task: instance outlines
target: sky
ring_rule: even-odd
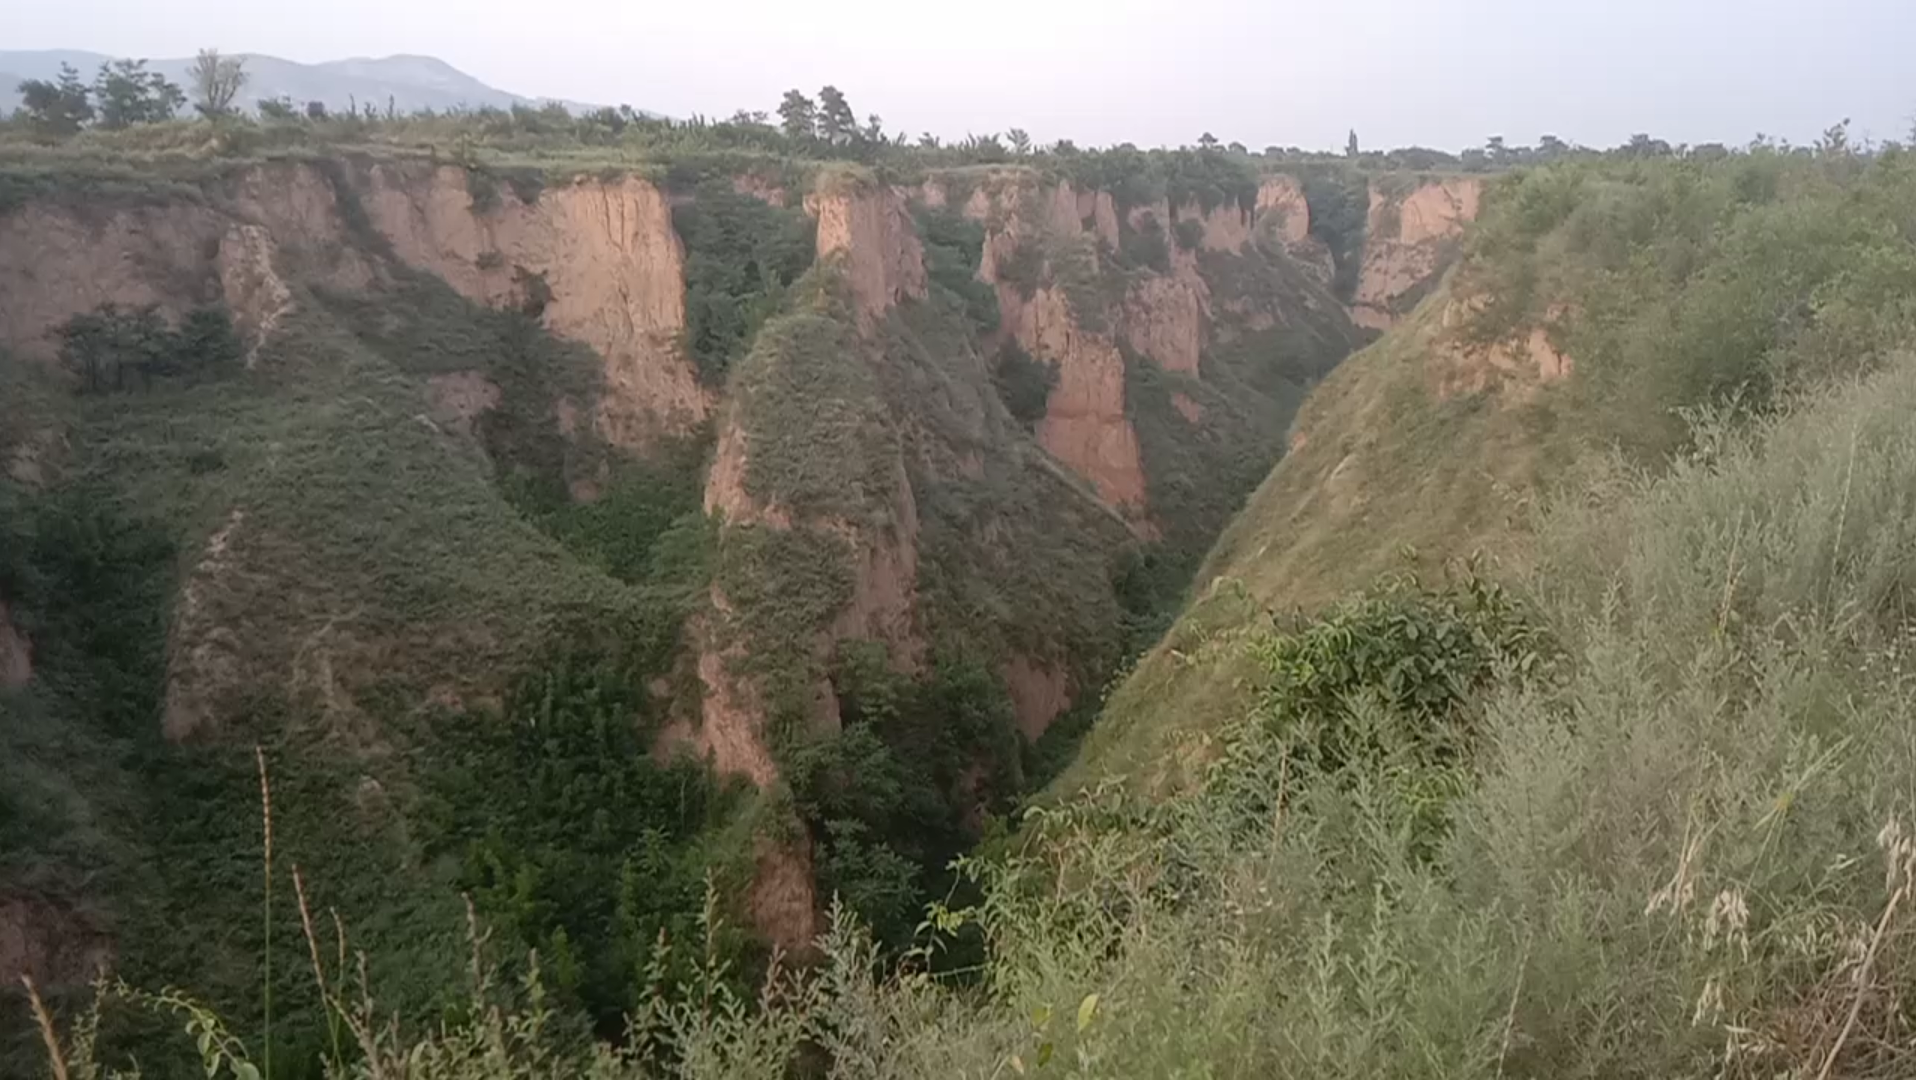
[[[1743,144],[1759,133],[1803,143],[1847,117],[1854,137],[1908,139],[1916,114],[1916,0],[978,0],[694,0],[337,0],[282,5],[246,0],[65,0],[13,4],[0,29],[0,49],[75,48],[126,56],[184,56],[203,46],[310,61],[401,53],[434,55],[496,87],[531,96],[630,105],[678,116],[774,108],[784,89],[838,85],[859,115],[881,114],[887,129],[954,137],[1022,127],[1041,143],[1067,137],[1082,145],[1182,145],[1209,131],[1228,143],[1341,149],[1351,129],[1368,149],[1417,144],[1458,151],[1496,134],[1523,145],[1546,133],[1589,146],[1612,146],[1641,131],[1675,142]]]

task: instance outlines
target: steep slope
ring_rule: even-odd
[[[1427,572],[1481,549],[1497,560],[1522,557],[1530,508],[1586,455],[1612,448],[1634,461],[1657,462],[1685,441],[1684,410],[1729,401],[1760,409],[1771,390],[1805,372],[1820,379],[1858,368],[1907,339],[1913,312],[1902,296],[1916,270],[1907,242],[1913,171],[1906,160],[1816,162],[1759,154],[1716,164],[1564,165],[1501,179],[1483,196],[1484,214],[1461,265],[1413,314],[1323,382],[1299,414],[1288,453],[1221,537],[1200,572],[1196,598],[1169,633],[1114,693],[1067,784],[1106,774],[1131,774],[1150,787],[1181,786],[1212,753],[1211,733],[1246,710],[1259,677],[1241,642],[1274,611],[1310,610],[1411,562]],[[1438,217],[1463,200],[1440,190]]]

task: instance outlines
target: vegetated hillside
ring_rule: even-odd
[[[260,101],[286,99],[302,110],[308,102],[321,102],[330,112],[347,112],[370,106],[382,114],[390,108],[403,114],[424,110],[475,109],[538,105],[540,100],[493,88],[436,57],[401,55],[378,58],[354,58],[308,64],[262,54],[240,54],[249,76],[235,103],[240,107],[254,110]],[[0,76],[0,115],[19,107],[18,83],[24,79],[55,80],[62,64],[72,65],[87,82],[102,65],[119,58],[95,52],[64,50],[0,50],[0,70],[16,74]],[[188,74],[193,57],[151,59],[146,69],[183,87],[192,84]]]
[[[1018,846],[969,863],[982,901],[933,909],[938,941],[984,936],[984,963],[961,980],[929,977],[916,960],[887,970],[855,916],[834,914],[816,967],[770,975],[753,998],[708,961],[684,983],[661,980],[619,1047],[582,1048],[548,1009],[550,981],[505,985],[476,943],[470,1008],[385,1024],[381,1003],[332,998],[354,1048],[329,1055],[346,1076],[387,1077],[425,1060],[438,1076],[775,1077],[812,1064],[831,1075],[981,1078],[1006,1075],[1213,1077],[1906,1076],[1916,1057],[1900,1007],[1916,974],[1906,903],[1915,885],[1909,610],[1916,488],[1916,367],[1906,352],[1871,377],[1798,397],[1764,419],[1712,418],[1659,478],[1614,462],[1554,503],[1537,533],[1532,569],[1513,592],[1472,576],[1442,585],[1386,582],[1293,629],[1266,628],[1251,644],[1266,690],[1220,740],[1226,751],[1201,785],[1158,800],[1108,786],[1034,813]],[[320,955],[321,980],[349,980],[348,962]],[[95,1064],[92,1042],[67,1044],[76,1071]],[[227,1055],[260,1045],[245,1031],[216,1045]],[[133,1004],[108,993],[109,1018]]]
[[[750,964],[770,943],[805,951],[833,893],[895,948],[909,939],[927,897],[955,895],[947,864],[1065,759],[1116,663],[1146,642],[1195,559],[1273,458],[1295,401],[1360,340],[1335,290],[1341,257],[1312,235],[1306,185],[1215,155],[1127,157],[1108,176],[1002,166],[885,179],[865,168],[697,157],[631,170],[348,153],[257,161],[119,155],[110,139],[35,153],[0,177],[0,461],[0,586],[5,764],[0,766],[0,964],[69,996],[103,959],[140,985],[187,985],[248,1025],[263,1017],[258,957],[269,955],[281,1060],[311,1058],[324,1034],[287,896],[295,864],[312,901],[353,921],[381,992],[408,1010],[450,1000],[461,890],[512,951],[539,949],[563,1011],[615,1033],[656,965],[676,980],[697,951],[660,952],[660,935]],[[261,760],[272,776],[275,916],[259,915]],[[699,929],[707,880],[732,931]],[[113,1045],[145,1045],[137,1023]]]
[[[1200,572],[1195,602],[1115,692],[1069,782],[1125,773],[1155,786],[1186,783],[1217,750],[1209,737],[1245,712],[1261,681],[1242,640],[1274,612],[1311,611],[1404,565],[1406,551],[1425,572],[1477,550],[1522,562],[1536,500],[1573,479],[1579,463],[1608,451],[1650,466],[1688,444],[1687,411],[1708,406],[1762,411],[1797,377],[1827,378],[1864,368],[1909,339],[1916,255],[1911,246],[1916,171],[1900,151],[1864,159],[1839,146],[1820,155],[1758,149],[1729,158],[1569,164],[1519,172],[1493,182],[1463,262],[1408,321],[1341,367],[1310,396],[1290,437],[1290,451],[1224,533]]]

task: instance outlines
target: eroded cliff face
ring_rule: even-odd
[[[1036,431],[1040,444],[1146,536],[1156,534],[1148,501],[1148,477],[1131,404],[1126,401],[1125,349],[1174,375],[1201,380],[1204,351],[1216,341],[1230,341],[1295,321],[1285,304],[1302,303],[1321,311],[1335,304],[1322,287],[1330,278],[1330,253],[1309,235],[1309,214],[1301,186],[1291,178],[1272,178],[1261,187],[1257,206],[1248,208],[1227,200],[1207,209],[1193,200],[1174,206],[1167,200],[1120,209],[1107,191],[1076,191],[1068,182],[1048,183],[1009,170],[973,191],[963,212],[988,226],[979,278],[996,286],[1004,332],[1026,353],[1053,368],[1057,376]],[[1221,309],[1206,266],[1231,268],[1248,258],[1309,260],[1307,271],[1322,297],[1244,297],[1230,290]],[[1168,273],[1124,268],[1113,263],[1126,231],[1159,233],[1168,254]],[[1007,268],[1031,259],[1034,248],[1046,258],[1036,289],[1007,280]],[[1124,282],[1115,302],[1097,299],[1103,288],[1085,285],[1086,276]],[[1190,424],[1201,424],[1204,411],[1186,394],[1176,411]],[[928,198],[941,206],[948,197],[942,187],[927,183]],[[1276,244],[1253,250],[1261,228],[1272,232]],[[1095,304],[1098,310],[1077,310],[1079,302]]]
[[[806,208],[817,218],[817,250],[819,259],[843,256],[851,289],[861,317],[876,319],[905,297],[921,299],[927,294],[922,249],[901,197],[886,187],[873,189],[813,194],[806,199]]]
[[[1040,445],[1090,484],[1106,503],[1141,521],[1146,509],[1146,484],[1136,431],[1125,411],[1125,363],[1110,335],[1086,331],[1080,324],[1062,288],[1043,287],[1022,308],[1015,332],[1020,344],[1030,355],[1055,366],[1057,377],[1036,430]]]
[[[1036,430],[1038,444],[1091,486],[1105,503],[1141,525],[1145,512],[1145,477],[1136,432],[1125,411],[1123,358],[1110,329],[1089,330],[1062,285],[1044,283],[1027,297],[1019,284],[1006,279],[1004,268],[1029,245],[1042,250],[1077,244],[1095,268],[1097,255],[1082,246],[1118,232],[1116,209],[1107,193],[1077,194],[1068,182],[1044,189],[1023,176],[974,192],[964,211],[969,218],[994,224],[987,234],[978,277],[994,286],[999,302],[1002,329],[1030,356],[1055,368],[1057,377]],[[1197,299],[1189,285],[1158,279],[1140,286],[1136,301],[1125,305],[1120,331],[1135,337],[1139,350],[1168,363],[1195,366],[1202,333]],[[1181,300],[1162,313],[1157,306],[1175,292]],[[1086,236],[1084,222],[1092,221],[1092,235]]]
[[[1486,307],[1491,299],[1482,293],[1445,297],[1438,331],[1428,347],[1427,360],[1434,393],[1440,398],[1476,395],[1488,390],[1496,390],[1496,399],[1506,408],[1532,401],[1542,387],[1564,380],[1574,372],[1574,360],[1554,343],[1556,328],[1565,321],[1568,312],[1561,306],[1550,309],[1542,323],[1522,328],[1509,339],[1486,343],[1472,339],[1465,332],[1470,316]]]
[[[550,294],[540,316],[551,333],[592,347],[605,362],[605,391],[595,416],[600,433],[613,445],[641,450],[663,436],[684,434],[706,418],[712,401],[677,342],[685,326],[683,253],[664,194],[648,182],[629,175],[615,180],[584,178],[541,189],[529,203],[502,185],[489,206],[475,207],[466,170],[451,166],[430,167],[383,164],[372,167],[365,202],[374,224],[402,261],[439,276],[468,299],[491,306],[521,303],[538,280]]]
[[[1168,371],[1198,376],[1201,353],[1205,345],[1208,314],[1203,294],[1187,280],[1149,276],[1128,289],[1123,307],[1121,323],[1126,338],[1132,348]]]
[[[1298,264],[1309,270],[1320,285],[1329,285],[1335,273],[1334,260],[1328,246],[1311,234],[1312,218],[1303,186],[1296,178],[1288,175],[1272,175],[1261,179],[1256,199],[1254,228],[1258,234],[1283,247]]]
[[[228,180],[203,200],[147,205],[82,207],[53,201],[37,202],[0,217],[0,344],[29,360],[50,361],[59,351],[53,331],[74,317],[110,303],[126,309],[152,305],[173,322],[193,307],[218,303],[228,306],[252,360],[294,305],[288,279],[296,274],[339,288],[362,288],[372,276],[368,261],[344,241],[344,228],[332,185],[312,167],[300,163],[255,166]]]
[[[1027,740],[1035,743],[1059,716],[1073,704],[1069,676],[1059,669],[1024,656],[1015,656],[1006,665],[1003,673],[1011,698],[1019,729]]]
[[[1372,185],[1362,268],[1351,306],[1352,319],[1360,325],[1379,330],[1387,329],[1405,315],[1454,253],[1465,226],[1477,216],[1483,182],[1476,178],[1447,178],[1423,182],[1401,195],[1392,194],[1376,182]]]

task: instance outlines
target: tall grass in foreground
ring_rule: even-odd
[[[1524,606],[1555,643],[1554,660],[1525,669],[1515,656],[1475,649],[1494,677],[1450,680],[1461,707],[1418,707],[1401,679],[1450,679],[1428,663],[1356,665],[1359,687],[1298,725],[1278,672],[1258,714],[1244,718],[1205,788],[1160,806],[1107,786],[1032,817],[1016,853],[967,866],[987,885],[979,907],[932,913],[933,930],[975,924],[990,945],[987,964],[963,987],[925,976],[922,954],[886,969],[861,928],[835,916],[814,969],[774,969],[758,1002],[739,1000],[711,970],[634,1017],[626,1047],[569,1047],[553,1038],[537,978],[507,994],[475,951],[472,1007],[436,1027],[382,1021],[366,989],[347,997],[314,955],[330,1001],[361,1047],[335,1057],[334,1076],[383,1078],[782,1077],[792,1068],[836,1078],[1217,1077],[1721,1077],[1884,1078],[1916,1075],[1910,994],[1916,987],[1916,628],[1909,617],[1916,556],[1916,364],[1910,359],[1743,428],[1703,420],[1694,452],[1658,479],[1611,467],[1545,519]],[[1310,657],[1271,629],[1260,659]],[[1319,666],[1345,663],[1334,633]],[[1321,752],[1334,721],[1340,753]]]

